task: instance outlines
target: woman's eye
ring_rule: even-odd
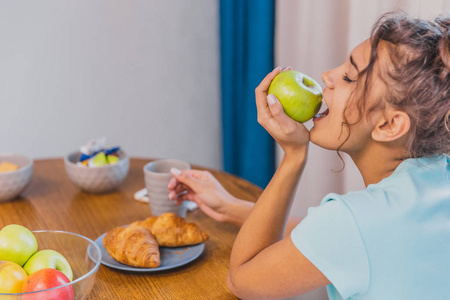
[[[345,73],[342,77],[343,80],[350,83],[355,82],[357,81],[355,80],[353,80],[348,77],[348,73]]]

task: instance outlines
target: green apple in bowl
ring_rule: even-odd
[[[282,105],[286,114],[290,117],[298,122],[302,123],[307,121],[314,117],[319,111],[322,104],[322,89],[316,81],[310,77],[297,71],[291,70],[280,72],[272,81],[268,90],[268,94],[273,94],[278,98]]]
[[[11,261],[16,263],[22,267],[28,259],[36,252],[38,248],[38,244],[36,239],[33,233],[28,229],[20,225],[13,224],[3,227],[0,231],[0,260]]]
[[[23,267],[27,274],[30,275],[41,269],[48,268],[52,268],[60,271],[65,274],[71,282],[73,278],[73,275],[71,267],[69,263],[65,257],[61,254],[55,250],[45,249],[46,250],[41,250],[37,252],[27,261]]]

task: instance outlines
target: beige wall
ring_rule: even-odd
[[[25,1],[20,0],[0,2],[0,152],[19,152],[36,158],[60,156],[76,149],[90,139],[105,136],[110,145],[118,144],[133,156],[179,158],[210,167],[221,168],[221,137],[218,14],[218,1],[204,0],[127,1],[113,0],[55,0]]]

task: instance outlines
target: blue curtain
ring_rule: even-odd
[[[221,83],[224,166],[225,171],[239,176],[263,188],[267,185],[275,170],[275,151],[273,138],[257,123],[257,114],[254,94],[254,90],[267,73],[274,69],[274,0],[220,0]]]

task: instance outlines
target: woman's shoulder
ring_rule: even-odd
[[[374,218],[380,220],[388,221],[389,217],[397,219],[401,215],[430,206],[447,203],[450,198],[450,157],[444,154],[436,157],[413,159],[409,159],[402,162],[392,175],[384,179],[378,183],[369,185],[366,189],[358,191],[352,191],[342,195],[333,193],[328,194],[323,200],[321,204],[323,205],[331,201],[335,201],[339,203],[351,212],[357,220],[361,221]],[[450,201],[446,206],[450,206]]]
[[[404,160],[391,175],[377,183],[368,185],[366,189],[355,191],[350,191],[344,194],[330,193],[322,200],[322,203],[332,200],[356,201],[365,198],[369,199],[374,197],[379,192],[385,193],[389,191],[394,191],[408,189],[412,186],[416,186],[423,181],[431,182],[437,185],[446,181],[450,184],[450,156],[446,154],[442,154],[442,155],[430,157],[412,158]]]
[[[445,154],[437,156],[429,157],[413,158],[407,159],[401,163],[391,175],[376,184],[370,185],[366,188],[368,192],[375,192],[379,190],[397,193],[404,193],[413,190],[415,191],[419,190],[423,192],[429,190],[439,189],[446,186],[450,183],[450,157]]]
[[[427,157],[413,158],[407,159],[402,162],[397,168],[392,175],[396,176],[408,173],[426,174],[434,172],[450,172],[450,159],[449,155],[445,154],[440,155]]]

